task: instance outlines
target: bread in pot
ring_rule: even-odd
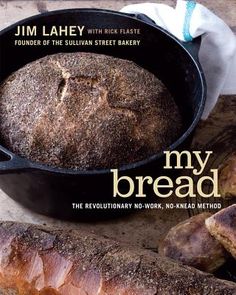
[[[62,53],[44,57],[28,64],[11,75],[0,86],[0,132],[4,146],[19,155],[34,161],[58,167],[77,169],[97,169],[117,167],[144,159],[165,149],[179,137],[181,133],[182,122],[180,113],[174,100],[167,89],[159,79],[149,72],[130,61],[103,55],[91,53],[78,52],[76,53]]]

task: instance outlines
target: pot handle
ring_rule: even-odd
[[[195,61],[199,62],[199,58],[198,55],[201,43],[201,36],[199,36],[192,41],[190,42],[184,42],[177,39],[180,44],[187,50],[194,59]],[[126,15],[142,21],[155,26],[164,30],[164,29],[160,27],[150,18],[147,15],[139,13],[135,14],[136,13],[123,13],[126,14]],[[168,34],[172,34],[170,33],[167,31]]]
[[[0,145],[0,174],[13,172],[17,172],[18,170],[27,169],[31,168],[30,164],[27,160],[17,156],[12,153]]]

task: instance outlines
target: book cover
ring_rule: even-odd
[[[236,98],[234,90],[218,90],[225,95],[216,95],[220,83],[211,84],[213,79],[234,84],[235,77],[228,69],[233,62],[236,4],[229,0],[232,9],[228,10],[222,1],[176,1],[165,1],[149,4],[142,1],[63,1],[0,1],[0,203],[0,294],[58,294],[62,295],[85,294],[177,294],[232,294],[236,292],[235,252],[236,234],[236,154],[235,150],[236,132]],[[215,33],[220,27],[232,37],[222,42]],[[212,92],[216,98],[216,103],[209,102]],[[206,18],[213,21],[210,28],[205,22]],[[225,59],[229,66],[221,66]],[[56,227],[60,232],[52,232]]]

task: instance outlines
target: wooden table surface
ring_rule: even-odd
[[[36,214],[24,208],[8,197],[5,193],[0,190],[0,220],[10,220],[62,226],[72,228],[80,228],[126,242],[131,244],[153,249],[157,247],[158,242],[167,231],[171,227],[182,220],[188,218],[188,213],[186,210],[164,211],[152,210],[139,212],[122,218],[104,222],[90,223],[73,223],[61,221]],[[124,0],[120,1],[107,0],[103,1],[54,1],[0,1],[0,29],[1,29],[21,19],[41,12],[64,8],[85,7],[91,7],[112,9],[117,10],[126,5],[131,3],[144,2],[139,0],[133,1],[128,1]],[[227,138],[227,142],[236,138],[234,131],[236,124],[236,96],[225,96],[221,97],[214,111],[208,120],[200,123],[193,142],[193,147],[202,148],[211,148],[211,142],[213,143],[217,140],[221,139],[224,147],[224,134],[231,130],[230,134]],[[199,2],[205,5],[212,10],[234,29],[236,28],[236,0],[202,0],[197,2]],[[216,159],[222,159],[225,155],[225,148],[221,149],[216,149]],[[174,6],[176,1],[171,0],[167,1],[158,1]],[[231,144],[227,151],[233,149]]]

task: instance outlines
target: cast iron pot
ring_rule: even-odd
[[[129,15],[113,11],[94,9],[71,9],[51,12],[31,17],[9,27],[0,32],[0,43],[1,49],[0,62],[0,81],[4,80],[8,75],[30,62],[47,55],[62,52],[87,51],[110,55],[134,61],[139,65],[153,73],[161,79],[170,90],[176,101],[184,118],[185,128],[182,136],[167,149],[182,149],[190,138],[202,114],[206,95],[205,84],[203,74],[197,58],[199,42],[183,44],[170,34],[154,24],[146,17],[142,15]],[[111,216],[122,213],[127,210],[73,209],[73,203],[100,203],[141,202],[133,196],[126,199],[118,197],[113,197],[113,176],[110,170],[82,171],[57,168],[39,164],[20,157],[0,145],[1,160],[0,165],[0,187],[13,199],[36,212],[64,219],[97,219]],[[141,39],[141,46],[28,46],[14,46],[14,39],[20,39],[14,36],[18,25],[32,26],[36,25],[40,32],[43,25],[48,28],[54,25],[83,25],[87,28],[110,28],[123,29],[137,28],[141,30],[141,35],[106,35],[102,34],[94,35],[83,34],[83,39]],[[151,175],[155,177],[162,174],[166,175],[168,171],[163,171],[164,156],[162,152],[142,161],[121,167],[111,167],[119,169],[119,175],[134,177],[140,175]],[[143,202],[160,201],[150,192],[147,198],[140,200]],[[120,185],[120,189],[123,193],[128,189],[124,180]],[[48,39],[39,35],[35,37],[24,37],[24,39]],[[60,39],[68,39],[68,37],[60,37]]]

